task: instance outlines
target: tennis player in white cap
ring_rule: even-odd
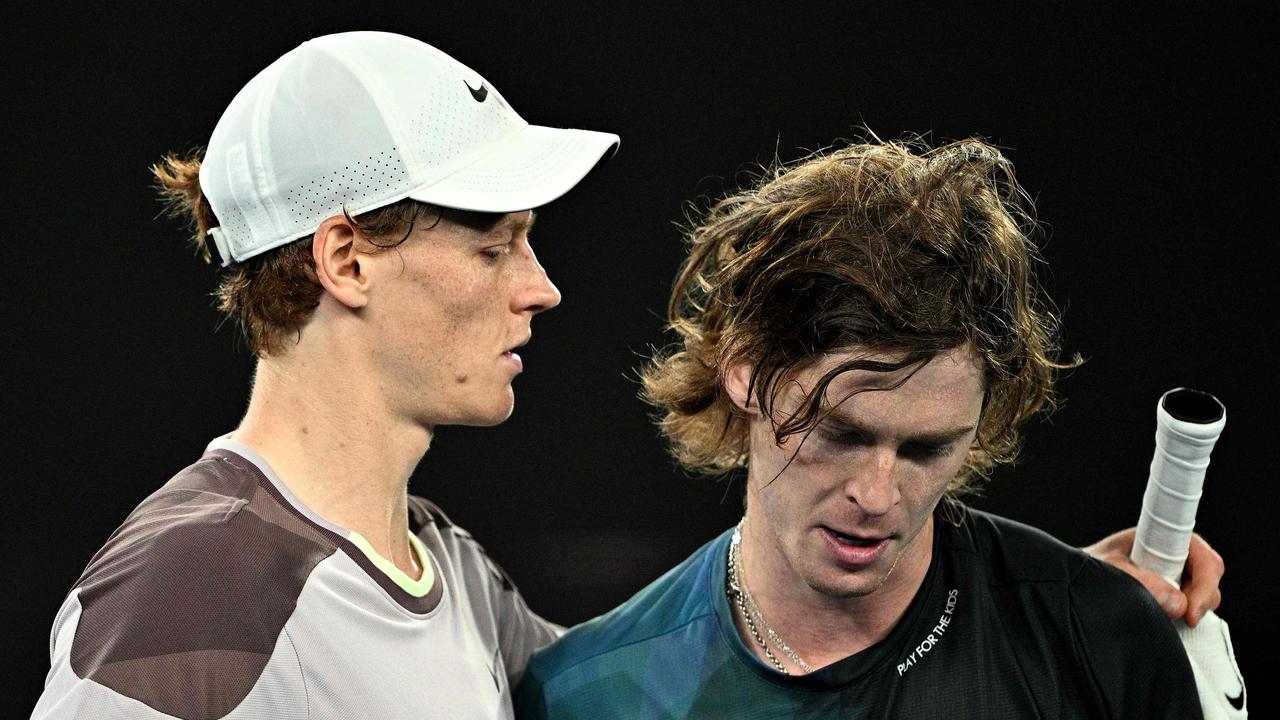
[[[193,218],[201,248],[209,236],[224,268],[218,294],[222,308],[240,320],[258,361],[249,407],[240,425],[138,506],[90,563],[58,612],[51,641],[52,667],[35,718],[311,718],[502,718],[512,716],[510,691],[533,649],[552,640],[560,629],[531,613],[512,585],[475,542],[432,504],[407,494],[407,482],[440,424],[494,425],[513,412],[512,381],[522,368],[517,349],[531,339],[531,319],[561,299],[528,243],[533,211],[569,190],[619,143],[615,134],[534,126],[523,120],[484,78],[427,44],[391,33],[351,32],[313,39],[280,58],[250,81],[225,110],[202,158],[168,157],[155,172],[180,210]]]

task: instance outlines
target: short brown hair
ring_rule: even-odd
[[[319,303],[322,288],[316,275],[310,236],[224,268],[214,294],[218,309],[237,320],[250,350],[256,356],[279,354],[287,348],[287,339],[298,334]],[[219,224],[199,184],[201,153],[196,151],[185,156],[170,153],[151,169],[170,216],[188,220],[193,232],[191,240],[205,262],[213,262],[212,254],[206,241],[207,231]],[[420,216],[433,215],[439,221],[441,212],[422,202],[404,200],[348,219],[373,246],[385,248],[393,247],[406,239]]]
[[[995,148],[978,140],[964,140],[931,150],[914,143],[854,144],[767,171],[756,186],[719,201],[688,234],[689,255],[676,280],[668,309],[669,324],[679,341],[642,368],[643,397],[660,409],[660,425],[677,459],[689,470],[717,474],[745,465],[749,451],[747,418],[725,393],[724,381],[729,368],[744,363],[754,366],[749,394],[773,424],[776,443],[796,434],[806,435],[825,417],[824,394],[834,377],[854,369],[881,371],[920,366],[943,351],[969,344],[984,364],[986,394],[975,442],[948,491],[958,494],[998,463],[1011,462],[1017,454],[1019,424],[1053,399],[1054,373],[1068,365],[1056,362],[1056,319],[1031,272],[1039,257],[1030,237],[1036,227],[1008,160]],[[811,388],[794,413],[780,420],[773,416],[774,404],[784,382],[828,353],[856,346],[871,353],[901,353],[898,363],[878,363],[856,358],[829,371]]]

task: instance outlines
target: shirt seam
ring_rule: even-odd
[[[293,653],[298,667],[299,677],[303,687],[305,718],[311,718],[311,706],[305,673],[296,644],[292,639],[292,637],[287,627],[284,627],[283,633]]]

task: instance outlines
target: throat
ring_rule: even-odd
[[[733,532],[726,560],[726,595],[741,641],[765,664],[785,674],[804,674],[864,651],[884,639],[901,620],[925,580],[931,555],[932,532],[920,532],[892,561],[878,584],[851,595],[820,591],[788,562],[777,568],[769,560],[779,560],[782,554],[754,532],[746,517]],[[837,542],[879,555],[888,540],[859,538],[831,533]],[[911,551],[914,544],[928,549],[923,558]]]
[[[745,517],[734,530],[729,548],[726,581],[726,590],[739,634],[758,658],[766,661],[775,669],[784,674],[811,674],[815,668],[807,662],[768,624],[750,592],[741,563],[741,531]]]

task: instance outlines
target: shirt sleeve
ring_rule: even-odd
[[[461,528],[450,524],[442,538],[449,546],[444,550],[455,564],[457,576],[465,590],[465,602],[476,620],[478,629],[502,666],[509,688],[517,686],[534,651],[551,643],[564,632],[564,628],[541,617],[530,609],[509,576],[471,535]]]
[[[1173,626],[1147,591],[1133,579],[1090,558],[1072,581],[1070,591],[1072,633],[1076,653],[1092,680],[1103,716],[1117,720],[1132,718],[1199,719],[1203,717],[1190,664]]]
[[[31,713],[31,720],[167,720],[209,717],[209,709],[200,699],[224,697],[229,691],[220,674],[194,672],[184,661],[183,654],[132,657],[96,668],[96,672],[86,672],[83,662],[75,661],[85,650],[75,647],[76,642],[86,643],[85,637],[76,637],[83,611],[76,590],[64,602],[55,621],[51,635],[50,668],[42,694]],[[261,691],[244,698],[230,713],[223,715],[226,720],[269,717],[281,720],[303,720],[309,714],[300,669],[296,661],[272,667]],[[291,643],[280,652],[293,653]]]
[[[518,686],[534,651],[548,645],[564,632],[564,628],[541,617],[531,610],[513,583],[503,570],[490,560],[493,572],[498,580],[491,585],[492,602],[497,616],[499,646],[507,672],[510,687],[514,688]]]
[[[410,496],[410,511],[420,516],[425,528],[416,534],[427,548],[437,554],[436,559],[450,569],[449,576],[457,582],[463,604],[471,614],[488,651],[492,653],[493,671],[504,674],[507,682],[506,693],[518,684],[534,651],[549,644],[564,632],[564,628],[540,617],[529,608],[510,577],[488,554],[483,547],[469,532],[453,523],[439,507],[420,497]]]

